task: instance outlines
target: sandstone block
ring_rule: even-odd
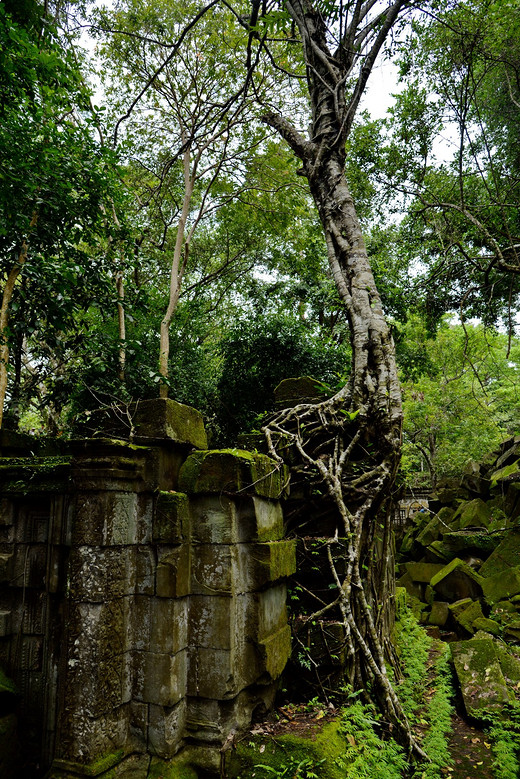
[[[115,548],[99,548],[88,546],[78,546],[71,550],[69,566],[69,588],[71,599],[78,601],[105,602],[108,592],[111,598],[120,598],[135,591],[136,574],[135,547]]]
[[[189,493],[209,493],[254,494],[267,498],[278,499],[286,492],[289,476],[286,466],[281,467],[266,455],[233,449],[218,450],[193,453],[182,466],[179,477],[179,490]]]
[[[148,652],[134,652],[134,696],[135,700],[166,707],[173,707],[185,696],[187,680],[187,653],[185,649],[173,655]]]
[[[431,612],[428,620],[429,624],[438,626],[443,627],[446,623],[450,614],[448,604],[444,602],[440,601],[434,601],[432,604]]]
[[[174,548],[170,547],[160,547],[158,554],[158,562],[156,570],[156,592],[157,596],[167,598],[180,598],[190,593],[191,589],[191,564],[192,558],[189,545],[187,543]]]
[[[520,565],[520,530],[515,531],[511,530],[503,539],[483,564],[479,571],[480,575],[487,577],[495,575],[512,568]]]
[[[473,569],[459,558],[454,558],[451,562],[446,565],[442,570],[432,577],[430,584],[441,597],[445,601],[452,602],[464,598],[469,597],[473,599],[481,596],[484,579],[477,574]]]
[[[138,509],[138,495],[134,492],[107,491],[103,492],[93,492],[78,493],[75,504],[72,537],[72,544],[77,545],[110,546],[150,543],[150,523],[141,521]]]
[[[410,562],[405,564],[405,568],[413,581],[416,582],[429,583],[432,577],[445,567],[441,564],[414,562]]]
[[[132,623],[134,633],[133,640],[133,647],[157,655],[176,654],[187,646],[188,640],[188,598],[177,599],[144,597],[138,597],[133,600]]]
[[[189,503],[187,494],[171,491],[173,492],[160,492],[157,496],[153,518],[153,523],[152,538],[154,542],[164,544],[177,544],[181,543],[188,538],[189,530]]]
[[[488,603],[492,604],[520,593],[520,565],[516,567],[502,571],[492,576],[484,578],[482,586],[485,597]]]
[[[183,699],[173,706],[167,707],[150,704],[149,710],[148,740],[150,751],[161,758],[168,759],[174,757],[182,745],[187,715],[186,700]]]
[[[171,399],[157,398],[138,402],[133,421],[138,437],[168,439],[177,443],[189,445],[198,449],[207,449],[207,439],[202,414],[194,408],[179,403]]]

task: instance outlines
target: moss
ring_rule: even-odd
[[[259,648],[263,663],[263,667],[273,681],[280,677],[284,669],[291,654],[291,631],[289,625],[285,625],[282,629],[273,634],[267,638],[259,642]]]
[[[152,758],[146,779],[198,779],[198,775],[195,769],[185,762],[171,761],[166,761],[159,758]]]
[[[291,765],[294,771],[287,776],[294,775],[300,762],[309,761],[309,767],[315,766],[314,770],[321,779],[343,779],[344,773],[338,765],[338,760],[345,756],[346,742],[340,731],[341,724],[339,719],[326,724],[321,728],[317,727],[313,733],[307,736],[288,734],[278,736],[274,739],[256,736],[238,743],[236,750],[229,754],[227,772],[228,779],[249,779],[254,774],[260,779],[272,773],[256,767],[264,765],[281,773]]]
[[[71,779],[79,776],[90,777],[102,777],[102,779],[111,779],[114,774],[113,770],[123,759],[125,755],[124,750],[119,750],[114,752],[106,754],[88,764],[83,764],[72,761],[58,759],[54,761],[53,765],[49,774],[48,779]]]

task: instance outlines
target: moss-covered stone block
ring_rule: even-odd
[[[500,484],[516,481],[520,481],[520,458],[511,463],[490,472],[491,486],[493,488]]]
[[[510,702],[510,695],[495,650],[493,639],[471,639],[471,640],[451,643],[450,647],[455,669],[459,682],[466,711],[468,715],[478,718],[484,710],[496,710],[499,714],[505,703]]]
[[[89,762],[83,762],[58,758],[54,760],[47,779],[77,779],[77,777],[95,777],[95,779],[115,776],[115,768],[125,759],[125,753],[122,749],[107,753],[102,755]]]
[[[480,575],[487,577],[493,576],[509,569],[520,565],[520,530],[511,530],[503,539],[483,564],[479,571]]]
[[[477,574],[469,565],[459,558],[455,558],[433,576],[430,582],[431,585],[442,599],[451,602],[469,597],[473,599],[477,598],[481,596],[484,579]]]
[[[510,689],[515,686],[517,690],[520,682],[520,649],[509,646],[501,641],[495,641],[495,650],[505,679]]]
[[[171,707],[166,707],[152,704],[148,705],[148,742],[151,753],[165,759],[175,757],[183,743],[187,712],[186,700],[183,699]],[[153,759],[150,768],[152,776],[163,777],[171,776],[177,778],[179,774],[174,772],[173,764]],[[159,763],[165,772],[164,774],[158,773]]]
[[[473,602],[471,598],[467,597],[454,602],[449,605],[450,612],[456,617],[466,609]]]
[[[410,562],[405,564],[405,568],[413,581],[416,582],[429,583],[434,575],[435,575],[444,568],[444,565],[440,564],[420,562]]]
[[[419,600],[423,599],[424,592],[421,583],[414,582],[407,570],[397,581],[397,586],[405,589],[409,596],[413,597]]]
[[[485,617],[484,616],[481,605],[479,601],[475,601],[470,603],[467,607],[458,613],[454,614],[455,620],[459,626],[472,635],[477,628],[474,627],[475,620]]]
[[[308,760],[320,779],[344,779],[345,772],[340,766],[348,746],[341,733],[339,721],[332,721],[321,727],[317,725],[308,735],[287,734],[279,735],[274,740],[256,736],[238,742],[236,750],[231,750],[227,753],[226,772],[230,779],[252,777],[255,773],[255,766],[264,765],[269,767],[269,774],[282,776],[284,772],[289,776],[296,772],[298,764]]]
[[[287,467],[278,464],[266,455],[233,449],[194,452],[182,466],[179,477],[179,489],[190,494],[196,493],[239,494],[255,494],[266,498],[277,499],[284,495],[288,487],[289,476]]]
[[[167,439],[182,444],[186,444],[199,449],[207,449],[207,439],[202,414],[194,408],[179,403],[171,399],[156,398],[139,402],[134,415],[133,423],[137,434],[140,438]]]
[[[466,552],[477,553],[481,556],[487,556],[495,549],[503,538],[503,534],[497,533],[490,533],[486,531],[478,531],[467,529],[449,532],[443,535],[442,543],[447,552],[451,557],[456,556],[460,556],[460,552]]]
[[[198,779],[198,772],[190,765],[183,761],[164,760],[156,757],[152,757],[147,775],[142,779]]]
[[[430,560],[434,561],[434,564],[440,564],[444,565],[453,558],[453,553],[449,547],[441,540],[436,540],[426,547],[426,554]]]
[[[182,543],[189,536],[189,500],[187,494],[173,491],[167,492],[163,491],[158,493],[155,503],[153,517],[152,539],[154,543],[169,544],[175,544]]]
[[[428,620],[429,624],[438,626],[439,627],[443,627],[446,623],[448,619],[450,613],[448,604],[444,602],[440,601],[434,601],[432,604],[431,611]]]
[[[490,605],[520,593],[520,565],[506,570],[502,571],[492,576],[487,577],[482,579],[482,587],[486,600]]]
[[[422,531],[416,536],[416,540],[421,546],[426,547],[439,538],[446,528],[437,515],[435,515],[428,523]]]
[[[458,525],[458,529],[463,529],[469,527],[488,527],[491,516],[491,511],[485,502],[480,498],[476,498],[472,500],[462,503],[454,517]]]
[[[500,635],[502,631],[500,624],[496,621],[492,619],[483,616],[477,618],[473,620],[472,626],[475,631],[483,631],[492,635],[496,636]]]

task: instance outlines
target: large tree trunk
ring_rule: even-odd
[[[299,30],[306,64],[312,119],[308,141],[285,118],[273,112],[264,116],[264,121],[278,131],[302,162],[301,174],[306,177],[324,229],[331,274],[346,308],[350,327],[353,358],[350,380],[332,399],[316,404],[304,404],[278,412],[264,428],[271,454],[281,459],[280,448],[291,444],[296,470],[324,484],[337,513],[336,533],[326,542],[335,596],[333,600],[311,616],[316,620],[338,609],[342,616],[349,656],[351,678],[358,688],[371,689],[372,698],[409,748],[422,755],[387,674],[386,661],[392,605],[387,589],[393,573],[388,567],[392,493],[400,458],[402,414],[400,391],[393,344],[373,276],[354,203],[345,176],[345,145],[360,98],[377,55],[404,2],[398,0],[382,11],[379,19],[370,18],[374,4],[371,0],[346,5],[352,12],[338,10],[344,35],[336,52],[331,53],[327,43],[336,36],[327,31],[323,16],[310,0],[285,0],[285,6]],[[344,90],[360,59],[363,63],[348,102]],[[369,35],[373,35],[372,45],[366,46]]]

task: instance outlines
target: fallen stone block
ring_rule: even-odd
[[[503,706],[511,700],[492,639],[469,639],[471,640],[451,643],[450,647],[456,673],[459,682],[466,711],[468,715],[477,718],[486,710],[495,710],[500,713]]]
[[[480,575],[487,577],[493,576],[509,569],[520,565],[520,530],[512,530],[503,539],[483,564],[479,571]]]
[[[432,578],[430,583],[442,600],[450,602],[469,597],[475,599],[481,596],[484,579],[478,575],[470,566],[459,558],[455,558],[443,568]]]
[[[474,601],[455,616],[455,620],[459,626],[460,626],[466,631],[471,634],[475,632],[473,624],[475,620],[484,617],[481,606],[480,601]]]
[[[490,577],[482,578],[482,587],[486,600],[489,604],[493,604],[498,601],[503,600],[520,593],[520,566],[502,571]]]
[[[443,569],[444,565],[440,564],[420,562],[410,562],[405,564],[405,568],[411,578],[415,582],[430,583],[433,576]]]
[[[439,627],[443,627],[446,623],[448,619],[450,613],[448,604],[444,602],[438,601],[434,601],[432,604],[432,609],[428,620],[429,624],[438,626]]]

